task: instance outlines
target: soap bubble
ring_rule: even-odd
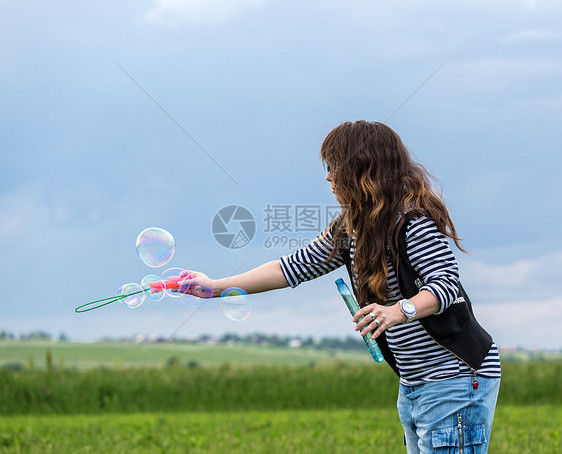
[[[164,283],[160,277],[155,275],[147,275],[142,279],[141,283],[141,287],[144,289],[150,288],[150,283],[158,283],[155,289],[160,291],[154,293],[151,291],[147,291],[146,294],[149,299],[156,301],[160,300],[165,297],[164,288]]]
[[[171,234],[164,229],[152,227],[144,230],[137,236],[136,247],[137,253],[140,259],[149,267],[161,267],[170,261],[174,254],[175,250],[175,243]]]
[[[164,281],[169,280],[167,279],[179,277],[182,272],[185,271],[181,268],[177,267],[173,267],[168,269],[162,273],[161,278]],[[179,292],[175,292],[171,290],[167,289],[166,288],[165,293],[168,295],[175,298],[180,298],[183,294]]]
[[[247,294],[242,288],[232,287],[223,291],[220,298],[220,305],[223,312],[229,319],[236,321],[242,321],[249,317],[251,306]]]
[[[119,296],[124,295],[125,297],[122,298],[123,303],[130,308],[136,308],[140,306],[143,302],[145,298],[145,295],[141,286],[135,283],[129,283],[121,286],[117,293]],[[131,296],[125,296],[130,294]]]

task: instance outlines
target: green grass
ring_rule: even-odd
[[[0,414],[50,414],[157,411],[202,411],[337,408],[359,408],[369,404],[364,398],[364,388],[377,390],[380,405],[394,405],[397,396],[398,382],[390,368],[373,365],[342,364],[328,366],[302,367],[237,367],[226,365],[214,368],[195,368],[179,367],[162,369],[114,370],[99,369],[84,371],[56,370],[50,371],[0,371]]]
[[[63,416],[21,416],[0,418],[0,452],[21,453],[94,453],[102,452],[123,453],[294,453],[338,453],[379,452],[383,453],[406,452],[402,445],[402,431],[395,408],[379,408],[352,410],[251,411],[239,412],[165,413]],[[497,409],[489,453],[556,454],[562,451],[560,431],[562,424],[562,413],[559,407],[543,406],[527,407],[505,406]]]
[[[0,435],[0,453],[91,453],[104,452],[125,453],[182,452],[205,453],[305,453],[406,452],[402,445],[402,431],[395,406],[398,382],[388,365],[374,365],[367,353],[356,355],[279,348],[172,345],[159,346],[152,344],[93,344],[0,342],[0,360],[7,364],[21,363],[27,355],[33,355],[32,366],[20,370],[0,369]],[[504,363],[502,381],[490,453],[546,454],[562,452],[560,428],[562,424],[562,361],[524,363]],[[175,367],[163,367],[171,356],[176,358]],[[52,355],[51,366],[46,360],[48,347]],[[366,396],[377,396],[376,402]]]
[[[181,367],[125,369],[93,369],[84,371],[62,370],[0,370],[0,415],[35,414],[80,414],[170,411],[199,411],[278,410],[365,408],[371,404],[365,397],[365,389],[376,393],[378,406],[395,406],[399,381],[388,366],[370,364],[334,363],[326,366],[287,366],[279,367],[259,366],[247,367],[224,365],[218,367],[196,368]],[[562,405],[562,362],[504,365],[499,398],[499,405]]]
[[[224,363],[250,365],[284,365],[303,366],[313,364],[330,364],[335,362],[368,363],[373,361],[366,352],[347,352],[298,348],[247,346],[203,345],[174,343],[170,344],[101,342],[97,343],[83,343],[44,341],[0,341],[0,366],[19,364],[23,368],[46,369],[46,351],[51,350],[53,366],[57,368],[86,369],[103,367],[120,368],[135,367],[142,364],[147,367],[162,367],[174,356],[180,364],[194,363],[203,367],[213,367]]]
[[[352,447],[365,449],[378,448],[383,452],[394,452],[401,446],[401,433],[400,424],[394,411],[386,409],[379,412],[361,412],[345,411],[323,412],[318,411],[248,412],[173,414],[168,413],[97,416],[34,418],[21,417],[9,419],[0,419],[0,440],[9,452],[112,452],[116,453],[127,452],[178,453],[182,452],[237,453],[262,452],[276,453],[301,452],[338,452],[338,446],[347,449]]]

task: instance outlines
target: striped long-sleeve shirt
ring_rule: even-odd
[[[396,325],[385,330],[388,344],[395,357],[400,374],[401,383],[408,386],[416,385],[429,381],[441,380],[458,376],[472,375],[470,368],[453,354],[442,347],[433,340],[417,320],[410,323]],[[420,217],[409,222],[406,231],[407,252],[411,263],[424,282],[420,290],[428,290],[437,298],[440,304],[439,313],[443,312],[458,297],[459,281],[458,265],[445,236],[437,228],[433,220],[426,217]],[[332,260],[327,260],[333,248],[331,231],[327,231],[325,235],[318,237],[307,246],[280,260],[282,270],[290,286],[295,287],[301,283],[328,273],[345,264],[343,259],[338,253]],[[477,374],[486,377],[500,377],[500,364],[498,351],[494,342]],[[393,305],[401,299],[395,272],[389,256],[387,256],[389,298],[386,304]],[[355,243],[352,237],[350,251],[352,270],[354,262]]]

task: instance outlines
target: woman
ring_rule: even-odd
[[[408,452],[487,452],[500,379],[500,363],[496,345],[475,319],[468,298],[460,285],[457,263],[448,243],[448,237],[462,250],[454,226],[444,202],[432,189],[425,169],[413,160],[397,134],[382,123],[360,121],[343,123],[328,134],[321,147],[321,157],[327,168],[326,178],[343,210],[323,234],[303,249],[242,274],[212,281],[202,273],[186,272],[180,291],[198,295],[203,293],[219,295],[228,287],[239,287],[251,293],[298,285],[347,264],[354,290],[361,308],[354,318],[356,329],[363,336],[369,335],[378,341],[387,361],[400,377],[398,408]],[[408,294],[404,289],[408,278],[416,282],[415,291]]]

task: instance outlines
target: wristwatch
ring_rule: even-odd
[[[403,299],[399,301],[400,308],[407,318],[406,323],[413,321],[416,315],[416,308],[415,304],[411,301],[407,299]]]

